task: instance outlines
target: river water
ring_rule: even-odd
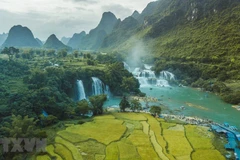
[[[146,96],[151,97],[158,99],[158,101],[154,104],[162,104],[167,107],[164,107],[162,113],[168,113],[177,115],[194,116],[205,119],[210,119],[216,122],[221,123],[227,122],[231,125],[235,125],[236,127],[240,129],[240,112],[233,108],[231,104],[227,104],[214,94],[205,92],[200,90],[188,87],[168,86],[152,84],[146,84],[146,81],[142,81],[143,77],[139,77],[139,73],[137,78],[145,84],[141,84],[140,89],[142,92],[146,93]],[[118,106],[121,99],[122,98],[112,97],[103,106]],[[143,107],[145,106],[145,103],[142,103]],[[185,109],[181,109],[182,105]]]

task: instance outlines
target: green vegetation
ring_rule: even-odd
[[[151,106],[150,109],[150,113],[154,115],[160,115],[161,113],[161,108],[158,106]]]
[[[130,103],[128,101],[126,96],[123,96],[123,97],[119,105],[121,111],[124,112],[125,112],[125,109],[130,107]]]
[[[22,117],[19,114],[18,116],[12,115],[11,119],[11,123],[6,122],[2,128],[1,126],[1,132],[3,132],[5,136],[14,137],[14,138],[21,137],[33,137],[39,135],[40,135],[40,130],[36,130],[36,126],[37,120],[34,120],[34,118],[29,118],[28,116]],[[45,135],[46,137],[46,134]]]
[[[126,93],[136,94],[140,93],[138,81],[125,69],[122,63],[116,60],[111,65],[107,62],[98,62],[96,53],[86,52],[82,52],[77,56],[67,53],[65,49],[57,51],[50,49],[40,49],[26,48],[16,49],[19,53],[12,52],[10,47],[2,51],[0,62],[0,93],[1,97],[0,104],[0,129],[1,127],[0,137],[6,136],[17,137],[38,137],[40,138],[47,137],[48,143],[52,143],[56,135],[56,131],[63,129],[68,125],[63,121],[69,120],[73,121],[69,125],[78,124],[82,124],[90,120],[86,119],[85,114],[92,110],[94,115],[99,115],[104,113],[103,104],[107,99],[107,95],[100,95],[92,96],[92,81],[91,77],[97,77],[109,86],[112,94],[121,96]],[[86,95],[89,99],[89,103],[85,100],[80,101],[76,101],[76,80],[83,80]],[[90,139],[89,135],[78,137],[80,136],[66,131],[64,132],[59,132],[58,136],[67,139],[71,142],[80,142]],[[105,126],[99,119],[97,128],[102,125],[105,127],[114,128],[116,125],[124,122],[115,120],[110,124]],[[12,159],[27,156],[27,152],[22,154],[5,154],[5,157]],[[102,139],[101,143],[109,143],[114,139],[118,139],[122,136],[114,132],[112,138],[108,139]],[[54,150],[61,153],[64,148],[61,144],[56,144]],[[99,159],[103,158],[104,153],[99,153],[95,156]],[[88,65],[88,60],[94,61],[94,65]],[[69,157],[67,151],[60,157]],[[117,130],[120,134],[125,131],[124,125],[122,130]],[[112,59],[117,58],[119,54],[114,54]],[[126,84],[131,81],[131,88]],[[6,56],[11,53],[9,61]],[[43,156],[37,156],[39,159]],[[16,115],[11,118],[12,114]],[[104,137],[102,134],[99,138]],[[125,77],[124,82],[122,77]]]
[[[89,100],[92,105],[92,108],[91,109],[93,113],[93,115],[98,115],[103,113],[103,105],[106,100],[107,100],[107,96],[105,95],[95,95],[97,96],[93,96],[89,97]]]
[[[149,59],[153,59],[154,67],[153,69],[158,75],[161,70],[168,70],[175,74],[179,82],[184,85],[201,88],[216,93],[221,96],[223,100],[229,103],[236,104],[240,103],[239,92],[239,82],[240,78],[238,72],[240,65],[239,51],[240,47],[239,42],[239,25],[238,23],[240,15],[240,4],[238,0],[227,1],[219,0],[208,1],[208,0],[199,1],[193,0],[185,3],[175,0],[164,0],[154,2],[146,7],[144,13],[137,18],[140,23],[142,18],[145,22],[135,26],[135,30],[129,29],[123,33],[117,27],[113,32],[105,38],[102,48],[105,52],[109,50],[114,51],[131,53],[135,51],[140,52],[145,49],[147,52],[138,56],[146,63],[149,62]],[[235,87],[231,87],[233,83]],[[136,49],[133,51],[134,46]]]

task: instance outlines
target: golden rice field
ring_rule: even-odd
[[[206,160],[204,159],[213,160],[221,160],[226,158],[217,150],[216,150],[212,143],[214,136],[211,132],[209,132],[207,127],[203,127],[192,125],[185,125],[173,123],[168,123],[161,119],[157,119],[148,114],[140,113],[113,113],[110,115],[106,115],[94,117],[93,121],[85,123],[81,125],[73,125],[68,127],[64,130],[58,132],[53,143],[48,145],[45,154],[37,155],[35,159],[40,160],[56,159],[57,160],[175,160]]]

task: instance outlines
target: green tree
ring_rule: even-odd
[[[103,105],[106,100],[107,100],[107,96],[105,95],[95,95],[97,96],[93,96],[89,97],[89,100],[92,106],[91,105],[91,109],[93,113],[93,115],[98,115],[103,113]]]
[[[77,107],[75,109],[75,113],[78,114],[83,114],[81,115],[87,114],[90,108],[89,109],[89,105],[87,101],[88,100],[82,100],[77,103]]]
[[[89,59],[87,59],[87,65],[94,65],[94,61]]]
[[[61,50],[57,52],[59,53],[57,53],[59,57],[66,57],[67,55],[67,51],[64,49]]]
[[[5,47],[1,52],[1,54],[7,54],[9,58],[9,60],[10,62],[13,58],[14,54],[18,54],[19,53],[19,49],[12,47],[7,48],[9,47]]]
[[[49,51],[48,49],[46,53],[48,57],[55,56],[55,50],[53,49],[50,49]]]
[[[125,112],[125,109],[130,107],[130,103],[128,101],[126,96],[123,96],[123,97],[120,103],[119,102],[120,110],[123,112]]]
[[[151,106],[150,111],[151,114],[157,115],[161,114],[161,110],[160,106]]]
[[[128,92],[134,91],[137,87],[138,89],[139,83],[136,78],[132,77],[123,77],[122,81],[122,85],[121,86],[125,92],[130,93]]]
[[[132,111],[136,111],[137,110],[138,111],[142,109],[142,105],[141,104],[138,100],[134,99],[132,101],[131,99],[130,107]]]
[[[23,116],[17,115],[19,116],[12,115],[11,119],[11,123],[6,122],[4,127],[1,127],[1,130],[8,134],[6,135],[14,138],[17,137],[34,137],[38,131],[40,130],[36,129],[36,124],[38,120],[34,120],[34,118],[30,118],[27,116],[21,117]]]
[[[31,59],[31,52],[30,54],[29,50],[25,49],[22,51],[22,58],[27,59]]]
[[[73,53],[74,57],[77,58],[79,57],[79,51],[75,50]]]

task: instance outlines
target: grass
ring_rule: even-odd
[[[147,136],[149,133],[149,125],[146,121],[142,121],[141,123],[143,126],[143,131]]]
[[[55,153],[54,150],[54,146],[53,145],[49,145],[45,148],[47,152],[51,157],[53,157],[57,160],[62,160],[62,157]]]
[[[180,157],[185,156],[190,157],[191,153],[193,150],[186,138],[185,136],[179,135],[180,136],[172,135],[166,135],[164,136],[168,144],[168,149],[170,154],[171,154],[175,157]]]
[[[171,123],[161,122],[161,125],[162,129],[167,129],[171,127],[176,126],[176,124],[175,123]]]
[[[185,138],[184,127],[181,125],[176,125],[175,127],[171,127],[168,129],[164,129],[163,131],[163,135],[167,142],[168,146],[169,153],[173,155],[175,157],[183,159],[190,159],[191,152],[193,151],[193,150],[186,137]]]
[[[166,149],[167,145],[167,143],[163,136],[162,135],[162,129],[160,125],[160,122],[157,120],[159,119],[157,119],[152,116],[148,114],[146,114],[144,115],[148,118],[148,122],[150,126],[150,130],[152,130],[155,134],[156,139],[159,145],[163,148],[163,152],[168,158],[172,160],[173,159],[175,159],[172,155],[168,153]]]
[[[220,152],[213,147],[211,139],[215,137],[209,132],[207,127],[202,127],[191,125],[184,126],[179,124],[173,123],[162,122],[148,114],[132,113],[131,114],[125,113],[114,113],[111,115],[106,115],[94,117],[93,121],[85,123],[81,125],[74,125],[69,127],[62,131],[59,131],[55,140],[55,144],[47,146],[46,151],[47,149],[48,154],[60,160],[62,159],[93,160],[115,160],[119,159],[128,160],[160,160],[158,159],[167,160],[171,160],[176,159],[180,160],[197,159],[207,159],[215,157],[219,158],[221,160],[223,157]]]
[[[192,155],[192,159],[195,160],[205,160],[203,159],[210,160],[225,160],[225,159],[221,154],[219,151],[215,150],[199,150],[195,151]]]
[[[139,155],[135,146],[127,143],[121,140],[122,141],[117,142],[117,146],[120,154],[118,155],[120,155],[120,159],[135,160],[141,160],[141,157]]]
[[[65,140],[60,137],[56,137],[55,140],[55,142],[63,145],[67,148],[69,149],[72,154],[73,158],[76,160],[83,160],[82,156],[81,155],[76,147],[76,146],[69,142]]]
[[[150,129],[149,136],[150,134],[150,139],[153,146],[159,157],[163,160],[168,160],[168,159],[164,153],[163,154],[163,149],[158,143],[155,136],[154,132],[151,130]]]
[[[154,159],[158,160],[159,158],[157,154],[152,146],[151,142],[150,142],[149,138],[146,134],[139,130],[134,130],[134,131],[128,138],[128,139],[133,145],[137,147],[138,152],[142,159],[146,159],[147,160],[151,159],[152,160],[156,160]]]
[[[105,155],[101,155],[97,154],[95,156],[95,160],[104,160],[105,159]]]
[[[82,154],[83,159],[93,159],[96,157],[93,155],[99,155],[101,157],[100,155],[104,155],[105,157],[105,151],[106,147],[105,145],[100,143],[95,140],[87,140],[89,141],[82,142],[75,144],[76,146]]]
[[[61,144],[56,143],[54,144],[55,146],[55,150],[54,151],[64,159],[67,160],[73,160],[72,153],[65,147]]]
[[[135,130],[142,130],[143,128],[142,124],[138,121],[128,120],[124,120],[125,123],[130,125],[127,126],[131,127],[130,126]]]
[[[110,144],[106,147],[106,156],[105,160],[115,160],[119,159],[119,152],[118,147],[116,142],[114,142]]]
[[[147,119],[143,114],[135,113],[115,113],[113,114],[116,118],[121,119],[125,119],[139,121],[146,121]]]
[[[198,126],[191,125],[187,125],[185,126],[187,139],[189,140],[194,149],[214,149],[212,142],[213,137],[214,137],[212,133],[207,130],[207,128]]]
[[[39,155],[41,156],[37,156],[36,160],[51,160],[51,158],[47,155]]]
[[[124,133],[126,129],[126,128],[123,124],[122,126],[123,121],[114,119],[108,120],[99,117],[92,122],[88,122],[83,124],[84,125],[75,125],[67,128],[66,130],[73,133],[78,134],[82,136],[90,138],[95,139],[99,142],[107,145],[108,144],[114,141],[116,141],[120,139]]]
[[[72,143],[75,143],[85,141],[89,139],[88,137],[80,135],[75,133],[69,132],[65,130],[61,131],[60,131],[56,134],[59,136],[65,139],[66,139]]]

